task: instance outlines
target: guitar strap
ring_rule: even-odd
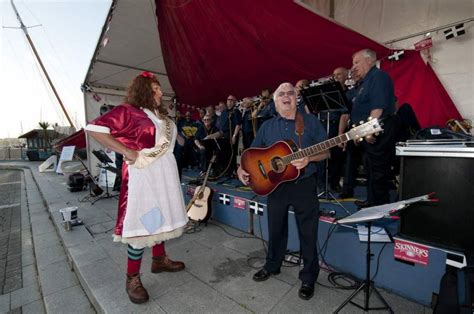
[[[303,116],[301,113],[297,112],[295,118],[295,132],[298,136],[299,147],[301,150],[302,146],[302,136],[304,133],[304,121]]]

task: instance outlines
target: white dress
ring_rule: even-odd
[[[128,197],[123,226],[122,235],[114,234],[114,240],[129,244],[135,248],[151,247],[160,242],[173,238],[181,236],[188,221],[176,162],[173,152],[177,134],[177,129],[175,123],[171,123],[171,142],[166,152],[143,168],[134,167],[132,163],[128,165],[129,180],[128,185]],[[160,119],[147,109],[142,109],[155,126],[155,144],[165,132],[166,121]],[[102,131],[95,126],[89,125],[85,128],[94,131]]]

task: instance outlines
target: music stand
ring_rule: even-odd
[[[340,82],[332,80],[320,81],[312,81],[309,86],[300,91],[305,102],[313,113],[320,115],[326,113],[326,128],[327,134],[329,134],[330,128],[330,112],[338,112],[347,111],[349,102]],[[332,199],[334,201],[350,216],[350,213],[337,199],[329,190],[329,159],[326,159],[325,164],[325,190],[317,194],[320,199],[323,195],[326,200]]]
[[[102,150],[93,150],[92,152],[97,159],[102,163],[97,166],[100,168],[105,170],[105,193],[98,196],[91,204],[92,205],[94,204],[101,199],[116,198],[117,196],[110,193],[109,192],[107,171],[111,172],[116,173],[117,171],[115,167],[109,166],[109,164],[113,162],[106,153]]]
[[[429,198],[433,195],[430,194],[412,198],[403,201],[365,208],[348,217],[342,218],[337,221],[338,224],[343,224],[366,223],[368,232],[366,256],[366,277],[363,283],[337,308],[334,313],[338,313],[343,307],[349,303],[365,311],[378,310],[387,310],[391,313],[395,313],[393,311],[381,294],[376,288],[374,283],[370,278],[370,273],[371,259],[373,255],[371,251],[371,227],[373,221],[383,218],[389,218],[394,213],[404,208],[413,203],[424,201],[436,201]],[[370,296],[373,291],[375,294],[384,305],[384,307],[369,307]],[[352,301],[353,298],[364,289],[364,307]]]

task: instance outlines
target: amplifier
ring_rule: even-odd
[[[67,185],[69,186],[67,187],[70,192],[76,192],[84,190],[85,184],[85,176],[82,174],[78,173],[74,173],[69,176]]]
[[[439,198],[439,202],[414,204],[403,210],[402,209],[399,229],[400,236],[431,245],[468,253],[474,252],[474,195],[473,191],[474,183],[474,147],[458,147],[437,145],[433,147],[426,146],[418,147],[397,147],[397,155],[401,156],[400,198],[404,199],[435,192],[434,198]]]

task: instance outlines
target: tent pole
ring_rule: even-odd
[[[13,1],[14,0],[11,0],[11,4],[16,15],[20,23],[20,27],[23,31],[38,62],[53,92],[61,107],[63,112],[72,128],[75,129],[75,127],[65,108],[65,107],[50,78],[42,62],[41,58],[40,58],[32,40],[28,33],[27,28],[24,24],[19,14]]]

